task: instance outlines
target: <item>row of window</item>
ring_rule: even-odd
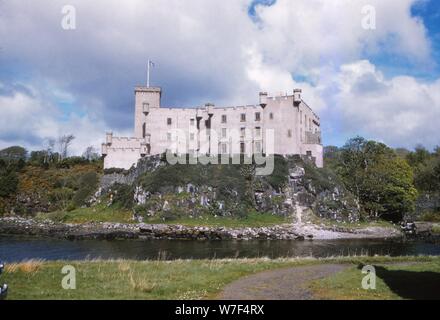
[[[262,144],[260,141],[256,141],[253,145],[254,148],[253,152],[256,153],[261,153],[262,151]],[[220,146],[220,153],[224,154],[228,153],[228,144],[226,143],[221,143]],[[241,142],[240,145],[240,154],[241,152],[243,154],[247,152],[246,148],[246,144],[243,142]]]
[[[227,138],[227,133],[228,129],[226,128],[222,128],[221,133],[221,138]],[[255,137],[261,137],[261,127],[256,127],[254,133],[255,131]],[[246,135],[246,128],[240,128],[240,135],[241,137],[245,137]],[[190,141],[194,141],[195,139],[195,133],[190,133],[190,137],[189,135]],[[167,133],[167,141],[171,141],[171,133]]]
[[[221,138],[227,138],[228,129],[226,128],[222,128],[221,131]],[[261,127],[256,127],[254,133],[255,131],[255,137],[257,138],[261,137]],[[246,128],[242,127],[244,128],[240,128],[240,135],[242,138],[246,137]],[[300,132],[300,141],[303,142],[305,138],[302,137],[306,134],[305,133],[301,127]],[[195,133],[190,133],[190,141],[194,141],[195,139]],[[292,130],[288,129],[290,130],[287,130],[287,137],[290,138],[292,137]],[[167,133],[167,141],[171,141],[171,133]],[[145,137],[145,130],[143,136]],[[317,132],[315,129],[315,133]],[[208,130],[207,133],[208,135]]]
[[[260,122],[261,120],[261,114],[260,112],[256,112],[255,115],[255,120],[256,122]],[[247,114],[244,113],[240,114],[240,122],[246,122],[246,115]],[[227,123],[227,115],[222,115],[221,118],[221,123]],[[167,118],[167,124],[168,126],[172,125],[172,118]],[[195,125],[195,120],[196,119],[192,118],[190,120],[190,125],[193,126]],[[270,119],[273,120],[273,113],[270,113],[269,116]]]

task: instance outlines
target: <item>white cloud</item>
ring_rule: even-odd
[[[63,135],[72,133],[76,137],[70,149],[71,154],[82,154],[86,146],[92,145],[98,148],[102,140],[102,136],[106,129],[105,123],[99,119],[93,118],[87,114],[80,116],[73,113],[67,115],[62,113],[58,107],[44,99],[35,89],[19,85],[23,88],[27,88],[29,92],[22,92],[14,91],[8,95],[0,95],[0,104],[2,115],[0,118],[0,148],[10,146],[12,141],[31,150],[41,148],[50,139],[57,139]],[[0,88],[5,86],[0,82]]]
[[[440,79],[433,83],[423,83],[412,77],[404,76],[399,76],[387,79],[369,62],[365,60],[342,66],[340,73],[336,78],[337,86],[339,90],[335,97],[336,105],[333,112],[338,112],[343,120],[345,130],[352,132],[358,131],[371,137],[396,146],[414,147],[417,143],[422,143],[431,147],[440,143],[438,133],[438,124],[435,119],[440,119]]]
[[[39,139],[69,131],[77,136],[78,151],[104,137],[104,132],[110,128],[130,134],[133,121],[132,89],[135,84],[144,82],[146,60],[151,58],[158,64],[152,75],[152,84],[163,85],[165,102],[175,105],[196,105],[210,101],[220,105],[256,103],[258,90],[289,92],[296,87],[303,88],[303,97],[321,116],[324,127],[332,129],[331,121],[340,116],[344,129],[351,134],[361,133],[360,129],[371,136],[398,145],[422,141],[430,144],[438,143],[424,135],[432,134],[432,126],[424,120],[429,116],[435,116],[439,106],[438,81],[430,84],[406,77],[387,79],[368,61],[358,62],[367,55],[385,53],[398,56],[417,66],[431,64],[431,44],[422,21],[411,16],[410,9],[416,0],[363,1],[278,0],[271,6],[259,5],[256,10],[258,24],[248,17],[248,10],[251,0],[208,1],[204,0],[128,0],[122,3],[116,0],[73,0],[68,3],[77,8],[76,31],[64,31],[61,27],[61,9],[65,2],[46,0],[35,2],[17,0],[0,3],[0,30],[1,48],[0,63],[8,67],[9,72],[0,71],[0,82],[24,82],[35,91],[32,97],[17,91],[14,96],[0,96],[0,109],[4,116],[1,120],[0,139],[4,143],[26,143],[37,147]],[[361,29],[361,8],[366,4],[376,7],[377,30]],[[62,100],[74,105],[75,109],[67,112],[53,102]],[[300,82],[291,75],[305,76],[309,83]]]

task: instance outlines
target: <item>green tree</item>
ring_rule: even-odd
[[[415,201],[417,197],[417,191],[413,184],[414,177],[412,169],[405,160],[396,156],[395,152],[384,144],[373,141],[369,141],[359,136],[348,141],[341,150],[341,155],[337,170],[347,188],[358,198],[364,210],[368,215],[369,218],[383,218],[388,220],[397,221],[401,220],[404,215],[413,211],[415,206]]]
[[[4,160],[7,164],[16,163],[21,160],[23,161],[26,160],[27,152],[28,151],[24,148],[19,146],[13,146],[0,150],[0,159]]]
[[[12,170],[2,170],[4,171],[0,171],[0,197],[7,197],[12,194],[13,194],[17,191],[18,185],[18,176],[16,172]]]

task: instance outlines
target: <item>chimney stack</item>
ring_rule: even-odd
[[[264,108],[266,107],[267,103],[267,96],[268,96],[267,92],[260,92],[259,95],[259,102],[261,107]]]

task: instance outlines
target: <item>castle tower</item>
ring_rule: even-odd
[[[150,112],[151,109],[155,109],[160,108],[161,88],[155,87],[137,86],[135,89],[135,126],[134,133],[136,138],[144,138],[146,117]]]

